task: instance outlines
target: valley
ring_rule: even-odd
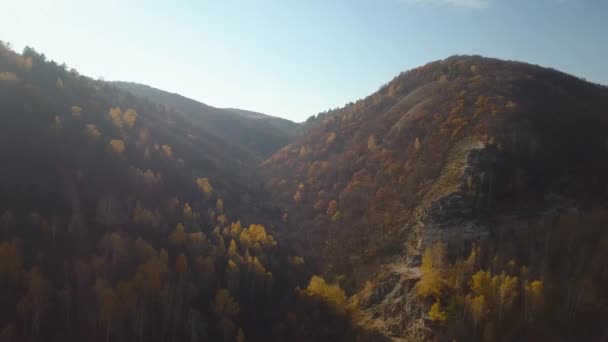
[[[608,88],[555,70],[531,64],[476,56],[454,56],[405,71],[367,97],[299,123],[246,110],[215,107],[143,84],[94,80],[45,57],[31,47],[18,54],[3,44],[0,48],[0,254],[0,341],[392,341],[601,340],[607,334],[601,322],[607,313],[608,299],[602,291],[608,285],[606,215],[608,172]]]

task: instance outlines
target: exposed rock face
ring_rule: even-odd
[[[506,179],[510,172],[506,158],[494,145],[487,145],[480,141],[473,141],[469,139],[457,145],[437,180],[435,185],[427,195],[425,199],[415,211],[414,221],[406,231],[415,233],[409,238],[415,251],[420,252],[433,243],[440,241],[448,245],[448,250],[454,252],[460,252],[468,241],[488,237],[491,232],[490,224],[487,219],[488,214],[493,208],[496,195],[506,191],[498,186],[508,183]]]
[[[367,329],[375,330],[396,341],[404,340],[409,341],[422,341],[430,338],[430,330],[424,325],[424,309],[416,297],[414,286],[420,278],[420,272],[418,268],[410,268],[407,263],[397,263],[389,265],[385,265],[381,267],[373,283],[352,298],[358,304],[362,311],[359,323]]]
[[[509,216],[513,221],[513,227],[526,227],[530,220],[521,211],[511,210],[506,213],[501,199],[516,192],[521,188],[524,170],[492,144],[487,144],[477,139],[466,139],[457,145],[451,152],[441,173],[424,199],[414,212],[413,220],[403,228],[403,233],[407,235],[407,251],[400,261],[381,267],[377,275],[364,290],[353,297],[363,312],[361,322],[367,328],[377,330],[396,341],[424,341],[432,337],[427,314],[428,308],[417,296],[415,286],[420,278],[420,257],[425,248],[437,242],[446,244],[448,254],[461,256],[470,242],[491,237],[499,216]],[[556,202],[564,203],[565,199],[544,199],[544,209],[533,210],[538,214],[549,207],[556,208]]]

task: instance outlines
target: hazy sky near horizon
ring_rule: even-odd
[[[28,45],[59,62],[63,62],[88,76],[110,80],[134,81],[184,95],[216,107],[232,107],[253,110],[301,122],[311,115],[369,95],[402,71],[456,54],[473,54],[524,61],[555,68],[603,84],[608,84],[608,0],[258,0],[189,0],[139,0],[52,0],[4,1],[0,39],[11,43],[17,51]]]

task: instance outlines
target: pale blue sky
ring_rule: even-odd
[[[135,81],[184,95],[217,107],[234,107],[258,111],[299,121],[326,109],[340,106],[370,94],[402,71],[455,54],[479,54],[492,57],[520,60],[556,68],[598,83],[608,84],[608,0],[265,0],[167,1],[107,0],[103,1],[69,0],[3,1],[0,39],[11,42],[16,50],[28,44],[56,61],[63,62],[89,76],[113,80]]]

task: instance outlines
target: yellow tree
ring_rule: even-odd
[[[544,286],[542,281],[536,280],[526,286],[525,290],[526,300],[526,316],[530,319],[532,318],[542,310],[544,303]]]
[[[205,177],[205,178],[200,177],[196,179],[196,183],[198,187],[201,191],[206,197],[210,197],[213,193],[213,187],[209,181],[209,179]]]
[[[28,316],[31,317],[32,331],[37,335],[44,314],[48,308],[50,297],[50,285],[48,281],[41,272],[38,267],[34,266],[26,275],[27,279],[27,292],[17,305],[17,311],[21,316],[22,314],[24,321]]]
[[[187,234],[186,234],[184,225],[182,223],[178,223],[175,228],[171,234],[169,238],[170,243],[176,246],[183,246],[185,243],[187,239]]]
[[[212,308],[216,315],[220,317],[233,317],[239,314],[240,310],[239,304],[235,300],[227,289],[218,289],[215,296],[214,300],[212,304]]]
[[[486,314],[486,309],[485,298],[482,294],[473,298],[472,299],[470,303],[471,311],[474,323],[474,327],[476,328],[478,324],[482,321]]]
[[[184,253],[180,253],[176,260],[176,271],[181,279],[186,276],[189,270],[189,268],[187,258]]]
[[[300,292],[306,295],[319,298],[323,301],[327,303],[330,307],[339,312],[342,312],[346,310],[346,295],[345,293],[338,284],[328,284],[322,277],[314,275],[311,279],[306,289]]]
[[[236,263],[232,260],[229,260],[226,267],[226,279],[228,286],[231,290],[235,290],[238,289],[239,285],[240,272],[239,268]]]
[[[172,157],[173,153],[172,148],[170,145],[164,144],[160,147],[163,153],[166,157]]]
[[[428,313],[430,319],[435,322],[440,324],[444,324],[447,320],[447,316],[446,312],[442,310],[441,305],[439,301],[437,301],[433,304],[432,304]]]
[[[122,155],[126,149],[124,141],[123,141],[119,139],[115,139],[110,141],[108,146],[110,151],[117,155]]]
[[[445,252],[445,247],[441,244],[436,244],[426,249],[423,255],[420,270],[422,274],[420,279],[416,286],[417,294],[423,297],[433,296],[439,298],[444,288],[444,280],[442,272],[443,260]]]
[[[135,110],[131,109],[128,109],[124,112],[123,117],[123,121],[129,128],[133,127],[136,121],[137,117],[137,113]]]
[[[71,107],[71,112],[72,116],[77,118],[82,116],[82,108],[76,105],[75,105]]]
[[[86,124],[84,129],[83,132],[85,136],[94,141],[96,141],[100,138],[101,134],[100,132],[94,124]]]
[[[117,128],[122,129],[123,127],[123,113],[121,108],[117,107],[115,108],[110,108],[108,112],[109,117],[112,122]]]

